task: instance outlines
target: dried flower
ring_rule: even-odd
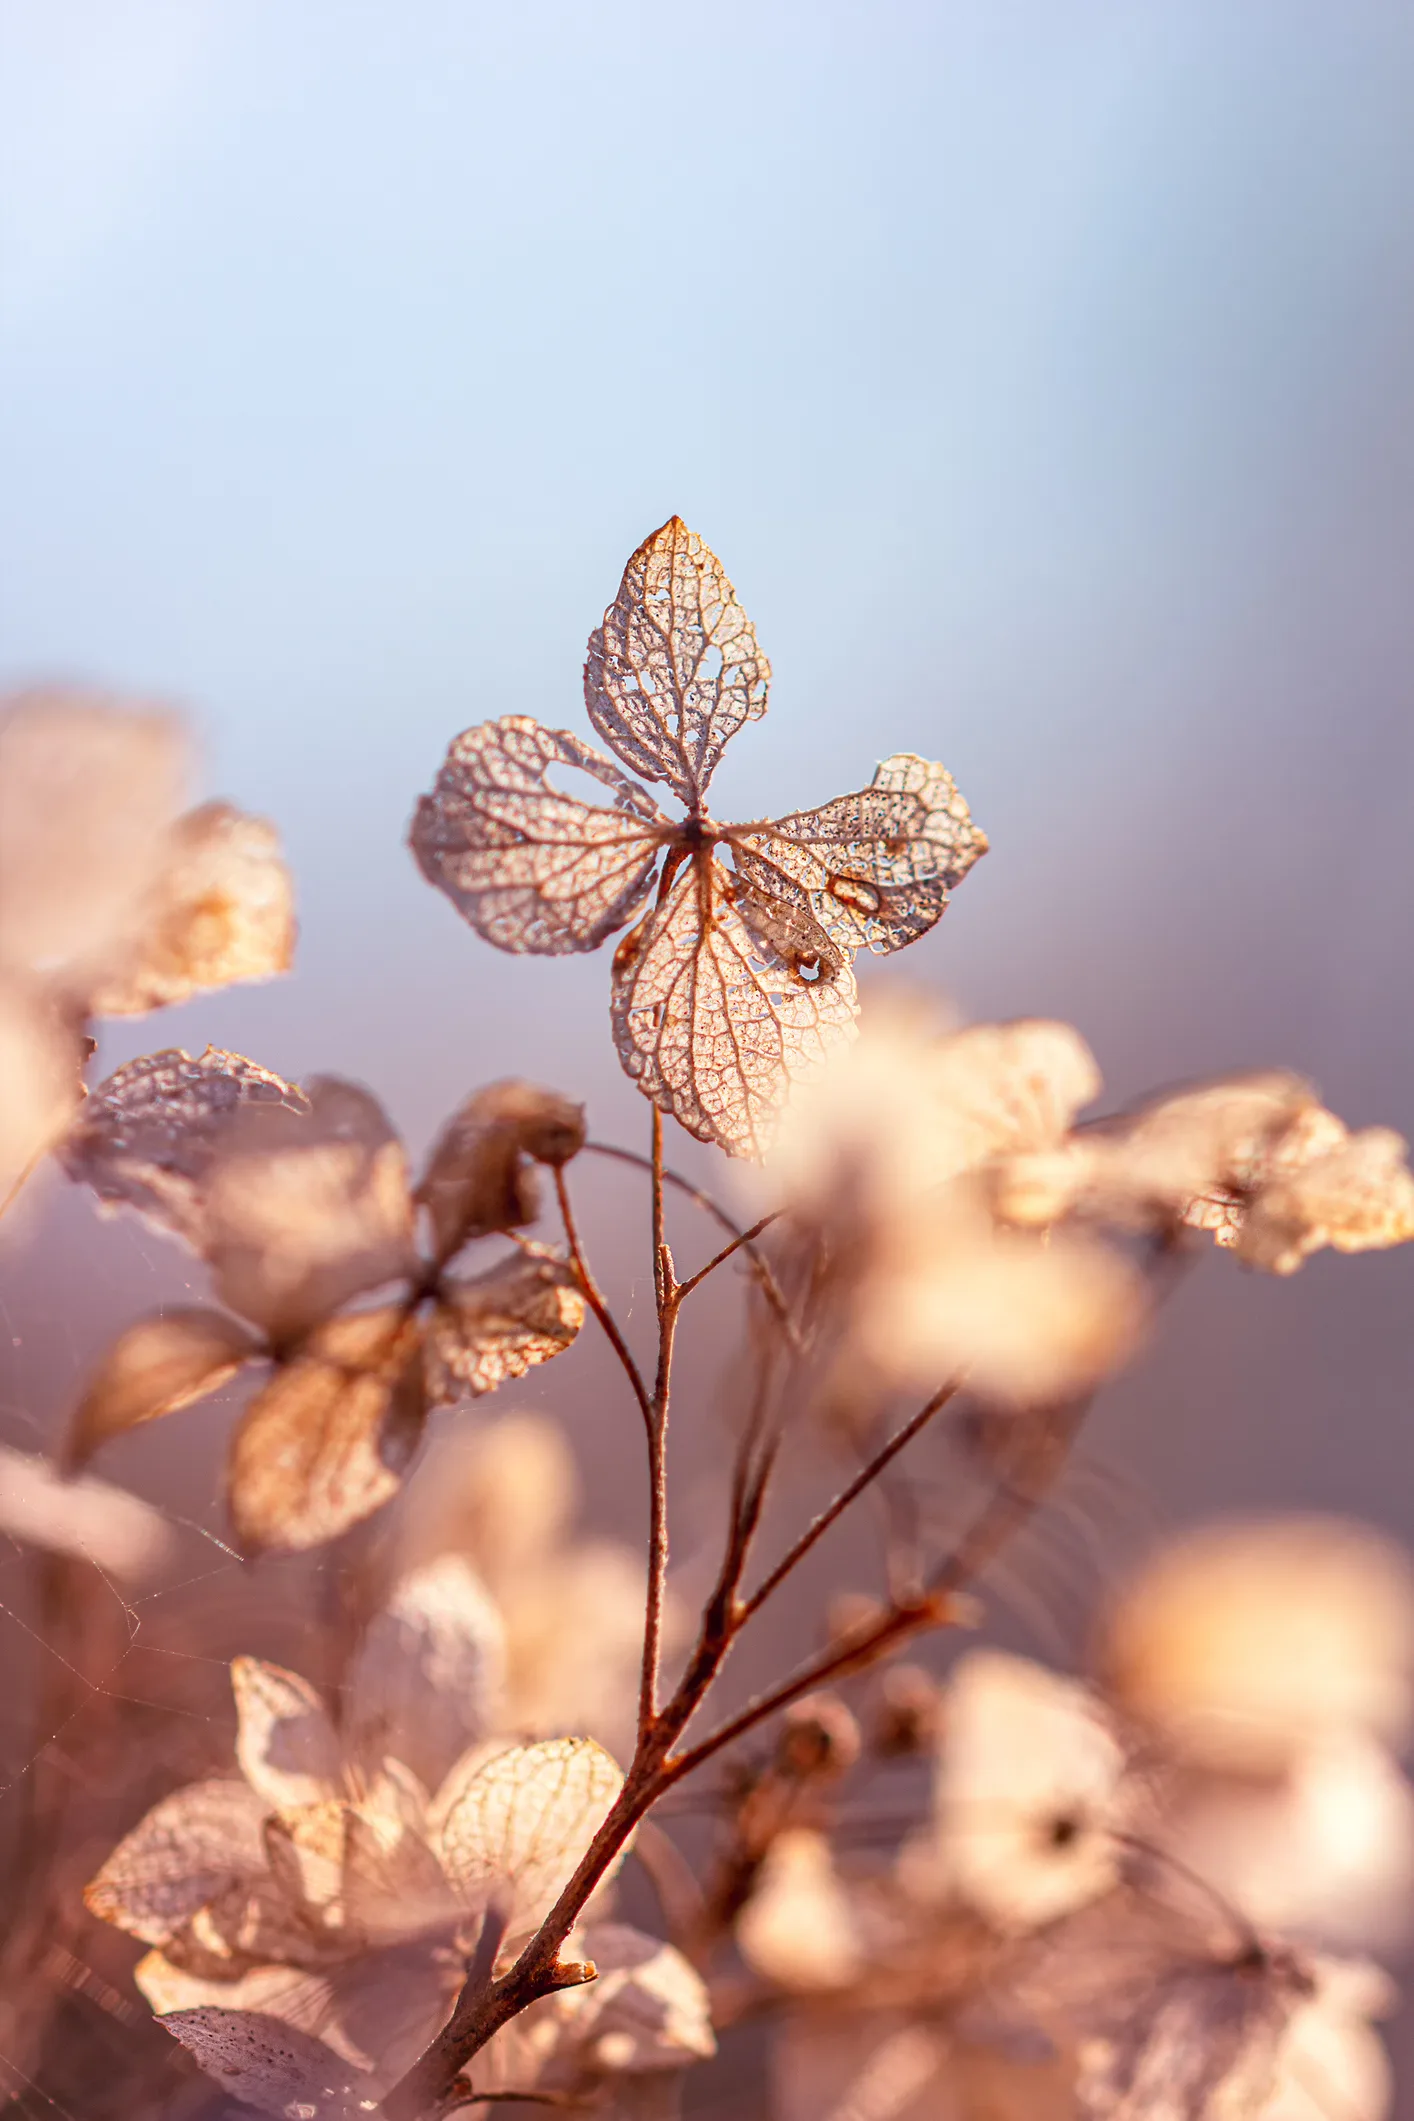
[[[892,952],[927,932],[986,845],[946,769],[905,753],[882,763],[869,789],[772,822],[720,826],[705,813],[706,788],[730,736],[765,712],[770,669],[719,560],[674,517],[630,558],[616,599],[590,641],[584,688],[591,723],[627,767],[668,787],[688,813],[675,825],[641,787],[576,736],[512,716],[464,732],[452,746],[433,793],[420,801],[411,840],[420,867],[485,938],[505,950],[557,954],[594,949],[641,911],[657,878],[656,899],[614,954],[612,1018],[620,1059],[645,1094],[693,1133],[740,1155],[762,1150],[789,1082],[817,1068],[830,1048],[852,1034],[857,1004],[851,961],[858,948]],[[611,791],[611,809],[562,794],[548,779],[554,768],[578,770]]]
[[[765,1979],[786,1990],[805,1993],[846,1988],[860,1971],[863,1953],[858,1916],[837,1875],[828,1843],[822,1835],[805,1828],[790,1828],[776,1837],[762,1862],[753,1892],[736,1925],[737,1942],[748,1964]]]

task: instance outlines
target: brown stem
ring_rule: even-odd
[[[573,1214],[563,1167],[555,1167],[554,1182],[568,1249],[585,1297],[627,1376],[646,1424],[651,1428],[652,1408],[648,1392],[639,1369],[597,1284],[582,1248]]]
[[[747,1230],[735,1236],[687,1280],[678,1285],[678,1295],[680,1300],[688,1295],[740,1249],[750,1247],[754,1239],[777,1219],[773,1213],[761,1218]]]

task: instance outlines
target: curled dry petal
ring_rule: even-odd
[[[483,1395],[561,1353],[576,1339],[586,1310],[571,1266],[549,1252],[537,1247],[518,1252],[475,1278],[446,1279],[426,1334],[427,1389],[434,1406]]]
[[[86,1560],[124,1581],[142,1581],[160,1573],[175,1557],[176,1541],[166,1517],[137,1496],[91,1475],[65,1480],[48,1460],[0,1446],[0,1530],[17,1540]]]
[[[1262,1186],[1242,1223],[1236,1244],[1241,1258],[1280,1274],[1292,1273],[1315,1251],[1326,1246],[1348,1253],[1387,1248],[1414,1240],[1414,1179],[1406,1164],[1407,1145],[1401,1136],[1386,1128],[1372,1126]]]
[[[88,1005],[93,1014],[108,1016],[136,1014],[185,1001],[193,994],[244,982],[265,980],[289,970],[296,937],[292,886],[272,825],[215,801],[185,814],[172,830],[166,863],[147,899],[131,949],[89,993]]]
[[[371,1770],[389,1754],[413,1769],[429,1788],[435,1788],[467,1747],[490,1736],[496,1726],[505,1680],[505,1628],[498,1610],[472,1566],[458,1554],[448,1553],[400,1578],[365,1631],[349,1671],[344,1697],[343,1724],[348,1749]]]
[[[10,700],[0,714],[0,967],[42,975],[82,1007],[90,983],[102,978],[114,955],[128,944],[167,859],[169,827],[179,806],[187,769],[187,747],[179,721],[168,711],[111,702],[96,694],[34,691]]]
[[[496,1232],[510,1231],[536,1220],[539,1196],[531,1163],[560,1167],[578,1153],[585,1140],[584,1108],[555,1092],[515,1079],[489,1085],[469,1098],[441,1131],[416,1192],[418,1201],[428,1209],[438,1260],[447,1260],[469,1241]]]
[[[239,1116],[252,1107],[277,1106],[297,1115],[309,1111],[308,1101],[301,1089],[241,1055],[209,1046],[197,1060],[182,1048],[166,1049],[128,1063],[91,1093],[58,1158],[71,1181],[88,1184],[105,1207],[134,1209],[160,1229],[200,1249],[205,1238],[207,1186]]]
[[[626,764],[650,780],[663,781],[690,809],[697,809],[727,741],[744,723],[765,714],[771,670],[732,585],[714,552],[676,516],[647,538],[628,561],[616,597],[590,641],[585,669],[585,698],[592,725]]]
[[[504,1904],[510,1934],[538,1926],[569,1881],[623,1786],[623,1774],[607,1753],[589,1739],[562,1738],[531,1745],[509,1747],[486,1760],[464,1782],[440,1817],[439,1851],[447,1876],[473,1905]]]
[[[256,1877],[266,1868],[261,1828],[267,1802],[246,1782],[228,1778],[197,1782],[160,1801],[118,1845],[84,1893],[90,1912],[152,1945],[165,1945],[205,1906],[231,1887]]]
[[[342,1753],[334,1728],[320,1694],[302,1676],[255,1657],[243,1656],[232,1661],[231,1674],[238,1720],[237,1760],[248,1783],[268,1808],[282,1814],[337,1797],[342,1784]]]
[[[612,1020],[620,1061],[646,1094],[694,1134],[739,1155],[758,1155],[767,1146],[790,1083],[819,1069],[833,1046],[854,1036],[858,997],[848,958],[794,962],[789,944],[766,933],[758,900],[753,924],[734,900],[735,888],[719,863],[685,862],[659,906],[621,943],[614,960]]]
[[[76,1413],[70,1450],[73,1462],[83,1462],[101,1443],[138,1425],[178,1409],[213,1392],[237,1372],[242,1364],[261,1350],[259,1339],[237,1320],[202,1307],[176,1307],[130,1326],[112,1345],[85,1392]]]
[[[730,837],[738,869],[758,888],[787,897],[792,886],[807,893],[812,912],[838,949],[888,952],[904,947],[932,927],[944,912],[950,892],[988,848],[985,835],[973,824],[967,804],[944,766],[902,753],[881,763],[869,788],[836,799],[817,810],[793,814],[763,826],[736,828]]]
[[[325,1543],[369,1515],[395,1494],[419,1441],[427,1409],[417,1325],[398,1308],[341,1316],[316,1329],[251,1403],[233,1437],[228,1472],[228,1495],[233,1523],[246,1550],[303,1549]]]
[[[427,880],[443,891],[478,933],[505,951],[553,954],[592,950],[633,915],[647,893],[665,836],[665,821],[649,797],[569,731],[549,731],[526,717],[506,717],[464,732],[451,746],[432,793],[420,800],[411,833],[412,850]],[[578,769],[611,790],[615,804],[609,809],[559,792],[547,776],[554,767]]]
[[[356,1294],[414,1272],[413,1215],[403,1148],[377,1100],[362,1087],[333,1078],[315,1078],[310,1084],[308,1112],[270,1104],[242,1112],[211,1172],[206,1191],[203,1249],[214,1271],[217,1295],[279,1340],[295,1337]]]
[[[276,2018],[257,2012],[202,2007],[170,2013],[159,2021],[193,2056],[203,2070],[246,2105],[286,2121],[355,2121],[355,2117],[376,2115],[377,2104],[369,2082],[323,2042]]]

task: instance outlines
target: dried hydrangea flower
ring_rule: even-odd
[[[138,1013],[239,981],[262,980],[288,969],[295,940],[291,886],[272,827],[220,803],[178,815],[190,759],[181,724],[169,712],[68,692],[31,692],[0,703],[0,1089],[0,1190],[6,1193],[32,1160],[57,1138],[80,1093],[81,1025],[89,1016]]]
[[[1083,1687],[1025,1659],[980,1649],[960,1659],[946,1686],[931,1824],[906,1852],[905,1884],[929,1901],[957,1897],[1003,1931],[1017,1932],[1039,1927],[1103,1894],[1120,1872],[1116,1832],[1126,1817],[1125,1756],[1098,1703]]]
[[[1205,1525],[1168,1543],[1113,1601],[1102,1625],[1095,1660],[1107,1690],[1129,1716],[1158,1736],[1168,1751],[1203,1767],[1260,1775],[1281,1773],[1311,1744],[1352,1731],[1399,1743],[1414,1724],[1414,1582],[1405,1555],[1368,1528],[1333,1517],[1295,1516]]]
[[[227,1312],[192,1306],[128,1328],[89,1383],[76,1417],[71,1452],[79,1460],[110,1437],[208,1395],[248,1364],[273,1363],[275,1373],[249,1405],[232,1439],[228,1486],[235,1529],[248,1549],[320,1545],[380,1507],[397,1489],[419,1443],[428,1409],[481,1396],[563,1351],[578,1334],[585,1306],[573,1269],[559,1254],[526,1240],[476,1275],[449,1271],[466,1242],[513,1229],[535,1208],[526,1160],[564,1161],[583,1140],[577,1107],[526,1084],[503,1084],[466,1106],[433,1150],[427,1173],[414,1192],[401,1142],[377,1100],[359,1085],[318,1077],[302,1090],[241,1057],[210,1049],[196,1062],[180,1049],[132,1062],[97,1090],[62,1153],[69,1176],[88,1183],[108,1206],[133,1208],[206,1259]],[[433,1257],[425,1260],[416,1242],[419,1202],[429,1215]],[[380,1305],[345,1308],[391,1289]]]
[[[614,603],[590,641],[584,688],[591,723],[628,768],[667,787],[688,813],[675,824],[643,788],[576,736],[512,716],[466,731],[452,745],[433,792],[420,801],[411,836],[422,871],[485,938],[505,950],[557,954],[591,950],[640,915],[614,955],[612,1017],[619,1058],[646,1095],[693,1133],[740,1155],[762,1150],[785,1090],[852,1034],[857,1005],[851,962],[855,951],[901,949],[937,922],[952,890],[987,846],[946,769],[905,753],[882,763],[870,788],[779,820],[723,826],[706,813],[706,790],[729,737],[765,712],[770,668],[718,559],[675,517],[631,556]],[[570,769],[610,792],[610,807],[562,793],[549,774]]]
[[[486,1683],[500,1654],[500,1627],[487,1595],[464,1564],[443,1564],[403,1582],[363,1636],[337,1717],[299,1675],[248,1657],[233,1665],[241,1780],[200,1782],[161,1801],[115,1850],[86,1893],[92,1911],[150,1944],[135,1978],[163,2021],[217,2079],[275,2114],[321,2083],[335,2113],[374,2099],[408,2065],[446,2018],[486,1910],[494,1902],[507,1926],[508,1950],[538,1925],[616,1796],[623,1777],[592,1741],[568,1738],[521,1746],[494,1740],[495,1685]],[[591,1920],[576,1937],[609,1977],[594,2005],[535,2005],[477,2060],[478,2079],[496,2087],[600,2084],[622,2073],[658,2080],[712,2049],[705,1994],[687,1963],[655,1939]],[[381,1739],[417,1748],[436,1792],[432,1798],[397,1752],[374,1758]],[[446,1689],[470,1681],[456,1716]]]

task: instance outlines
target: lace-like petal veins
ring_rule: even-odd
[[[647,1096],[694,1134],[740,1156],[762,1153],[790,1083],[815,1071],[835,1044],[854,1035],[858,999],[850,965],[842,959],[799,968],[772,950],[773,906],[753,893],[749,909],[733,902],[734,887],[719,865],[685,864],[658,907],[621,943],[614,962],[612,1020],[621,1063]],[[777,949],[788,947],[777,925]]]
[[[452,1117],[437,1139],[415,1197],[427,1209],[439,1260],[445,1260],[474,1238],[518,1228],[534,1220],[538,1212],[538,1190],[532,1162],[558,1168],[577,1154],[585,1139],[584,1108],[557,1093],[520,1080],[507,1080],[475,1092]]]
[[[89,1010],[100,1017],[137,1014],[184,1001],[196,993],[273,977],[290,969],[296,935],[292,880],[279,852],[279,837],[270,823],[215,801],[188,813],[173,828],[168,866],[152,893],[132,950],[89,995]]]
[[[469,1745],[485,1739],[496,1726],[505,1681],[506,1635],[501,1615],[476,1572],[460,1554],[447,1553],[401,1577],[363,1635],[347,1678],[343,1721],[348,1746],[371,1772],[390,1754],[414,1770],[429,1788],[435,1788]]]
[[[277,2018],[258,2012],[201,2007],[168,2014],[158,2020],[193,2056],[200,2068],[246,2105],[286,2121],[349,2121],[378,2112],[370,2081],[324,2043]]]
[[[426,1334],[427,1387],[432,1405],[451,1404],[463,1397],[479,1397],[563,1352],[574,1340],[582,1325],[585,1306],[570,1265],[541,1247],[526,1248],[477,1277],[447,1280]]]
[[[233,1885],[259,1876],[266,1868],[261,1827],[266,1808],[265,1800],[243,1780],[213,1779],[188,1786],[161,1800],[119,1844],[84,1892],[85,1903],[93,1914],[152,1945],[166,1945],[203,1906]]]
[[[161,1050],[128,1063],[92,1092],[57,1156],[70,1180],[89,1185],[107,1209],[133,1208],[160,1230],[199,1248],[203,1240],[206,1185],[238,1115],[253,1106],[278,1105],[296,1114],[309,1111],[309,1101],[297,1086],[238,1054],[210,1047],[196,1060],[182,1048]]]
[[[411,832],[411,847],[422,871],[484,938],[506,951],[559,954],[592,950],[630,919],[644,898],[669,827],[654,802],[599,754],[568,731],[549,731],[528,718],[512,716],[467,730],[452,743],[431,795],[421,798]],[[558,792],[547,777],[553,767],[577,768],[611,789],[615,807],[604,808]]]
[[[765,827],[735,829],[730,836],[739,870],[759,887],[781,891],[781,877],[807,892],[814,912],[838,948],[891,952],[915,940],[939,920],[951,892],[985,851],[988,843],[944,766],[902,753],[881,763],[872,786],[811,811],[789,815]]]
[[[357,1084],[323,1077],[310,1081],[308,1113],[269,1108],[242,1114],[207,1184],[204,1246],[220,1299],[286,1342],[357,1294],[414,1271],[413,1215],[404,1150],[378,1100]]]
[[[675,516],[640,545],[627,564],[616,598],[589,642],[585,674],[585,699],[592,725],[625,763],[650,779],[664,782],[688,807],[696,811],[727,741],[744,723],[765,714],[771,669],[720,561],[700,537]]]
[[[247,1782],[268,1808],[282,1814],[337,1797],[342,1783],[342,1751],[321,1695],[300,1675],[260,1659],[243,1655],[232,1662],[231,1676],[238,1721],[236,1756]]]
[[[510,1934],[539,1925],[566,1885],[622,1788],[623,1774],[607,1753],[589,1739],[562,1738],[532,1745],[510,1747],[492,1756],[465,1782],[440,1821],[440,1853],[447,1876],[473,1905],[499,1899],[506,1904]]]
[[[88,1387],[75,1416],[69,1461],[81,1465],[107,1439],[201,1399],[232,1377],[244,1361],[260,1352],[261,1343],[245,1326],[219,1312],[199,1307],[178,1307],[132,1325],[114,1342]]]
[[[228,1500],[235,1529],[246,1551],[307,1548],[322,1544],[370,1515],[396,1492],[420,1438],[426,1412],[417,1327],[392,1307],[333,1319],[311,1336],[300,1353],[283,1366],[250,1405],[233,1438],[228,1473]]]

